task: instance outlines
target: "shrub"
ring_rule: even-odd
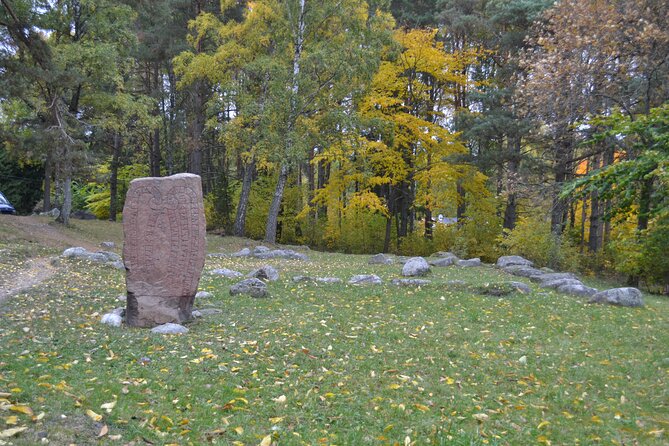
[[[540,215],[532,215],[520,218],[515,228],[511,231],[505,230],[504,236],[500,238],[500,246],[509,254],[520,255],[534,262],[538,266],[547,266],[554,268],[569,270],[580,270],[580,256],[577,247],[572,244],[568,236],[557,237],[551,232],[550,221]]]

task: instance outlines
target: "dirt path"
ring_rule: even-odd
[[[76,246],[80,246],[92,251],[97,251],[99,248],[87,241],[70,235],[49,224],[42,219],[32,216],[3,216],[2,225],[8,232],[8,237],[13,236],[49,247],[62,248]]]
[[[23,290],[39,284],[51,277],[57,270],[51,263],[51,258],[47,257],[41,257],[27,261],[28,267],[17,272],[12,278],[12,282],[9,287],[0,289],[0,305],[9,297]]]

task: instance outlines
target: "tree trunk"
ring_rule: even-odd
[[[602,247],[602,219],[599,195],[596,190],[591,193],[590,199],[591,209],[589,222],[590,224],[590,229],[588,243],[588,247],[591,252],[596,252]],[[593,170],[597,170],[600,166],[598,156],[593,161]]]
[[[70,215],[72,208],[72,197],[71,180],[71,176],[69,172],[67,172],[63,184],[63,203],[60,215],[57,220],[66,226],[70,225],[69,224],[70,219]]]
[[[562,141],[558,146],[553,168],[554,176],[554,187],[551,214],[551,229],[554,235],[559,236],[563,233],[565,222],[565,215],[568,203],[565,198],[560,197],[560,193],[563,185],[567,179],[568,173],[568,166],[571,156],[571,144],[567,141]]]
[[[113,138],[113,151],[111,164],[110,187],[110,203],[109,214],[110,212],[109,221],[116,221],[117,209],[118,173],[121,148],[121,137],[118,133],[114,133]]]
[[[44,185],[43,208],[43,212],[49,212],[51,209],[51,181],[53,165],[52,153],[52,149],[47,149],[47,154],[45,162],[44,177]]]
[[[299,77],[301,69],[301,57],[303,49],[306,26],[305,5],[306,0],[299,0],[300,7],[293,53],[293,68],[289,116],[286,140],[286,156],[292,152],[293,144],[293,133],[296,121],[298,117],[297,112],[297,100],[299,93]],[[273,243],[276,241],[278,217],[289,170],[286,162],[282,161],[278,180],[270,207],[266,226],[265,241]]]
[[[248,204],[255,168],[255,159],[252,159],[244,168],[242,188],[237,208],[233,231],[234,236],[244,237],[245,233],[245,222],[248,209]]]
[[[383,252],[385,253],[389,252],[391,239],[392,219],[395,212],[394,205],[394,189],[392,185],[388,184],[387,187],[387,191],[388,215],[386,221],[384,243]]]
[[[517,205],[516,184],[521,153],[521,140],[519,136],[515,136],[509,140],[509,147],[510,157],[509,155],[507,182],[507,201],[504,214],[503,225],[503,229],[514,230],[517,220]]]
[[[597,191],[593,191],[590,197],[591,209],[589,221],[589,227],[588,250],[594,253],[598,251],[601,246],[601,218],[599,197]]]
[[[150,143],[151,143],[150,154],[150,173],[152,177],[161,177],[160,170],[161,159],[160,146],[160,128],[155,128],[152,135]]]
[[[275,243],[276,239],[278,219],[281,203],[288,176],[288,167],[282,163],[279,175],[278,180],[270,207],[266,226],[265,241],[271,243]]]
[[[204,125],[204,116],[201,81],[197,81],[194,86],[193,91],[193,119],[191,133],[191,146],[189,154],[189,172],[202,176],[202,136]]]

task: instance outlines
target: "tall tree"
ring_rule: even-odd
[[[132,36],[128,31],[132,13],[126,6],[103,0],[73,0],[51,3],[28,1],[11,2],[3,0],[0,21],[4,47],[9,49],[3,54],[2,85],[10,91],[13,101],[22,102],[25,113],[21,122],[15,123],[14,129],[29,126],[33,133],[40,134],[46,167],[45,171],[50,175],[52,162],[63,186],[63,200],[60,219],[63,223],[68,224],[71,207],[71,180],[86,151],[89,130],[85,119],[96,110],[85,105],[85,98],[97,90],[98,86],[108,84],[117,78],[117,62]],[[18,132],[13,135],[19,146],[24,133]],[[50,178],[45,178],[45,192],[49,191]]]

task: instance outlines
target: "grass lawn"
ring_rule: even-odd
[[[220,308],[220,312],[191,322],[188,335],[155,335],[144,329],[107,327],[99,322],[102,314],[123,304],[115,299],[124,292],[124,274],[110,267],[63,259],[49,280],[0,304],[0,444],[104,445],[299,444],[379,445],[392,444],[490,445],[569,444],[667,445],[669,439],[669,299],[646,295],[643,309],[584,304],[586,300],[536,288],[529,295],[517,294],[502,298],[479,295],[446,283],[450,280],[463,280],[473,285],[517,279],[491,268],[432,268],[432,284],[418,288],[400,288],[389,283],[400,275],[401,266],[366,265],[368,257],[308,251],[310,262],[208,257],[199,289],[213,293],[213,298],[196,300],[195,308]],[[245,273],[267,262],[280,270],[280,281],[268,283],[271,299],[230,296],[227,290],[235,281],[208,273],[221,266]],[[0,224],[0,285],[30,257],[57,254],[61,248],[26,248],[24,240],[7,237]],[[78,222],[70,235],[88,238],[93,245],[106,238],[120,242],[119,224]],[[209,252],[232,252],[250,241],[232,238],[210,237]],[[362,273],[378,273],[385,285],[355,286],[345,284],[349,277]],[[344,284],[292,283],[292,275],[342,277]]]

